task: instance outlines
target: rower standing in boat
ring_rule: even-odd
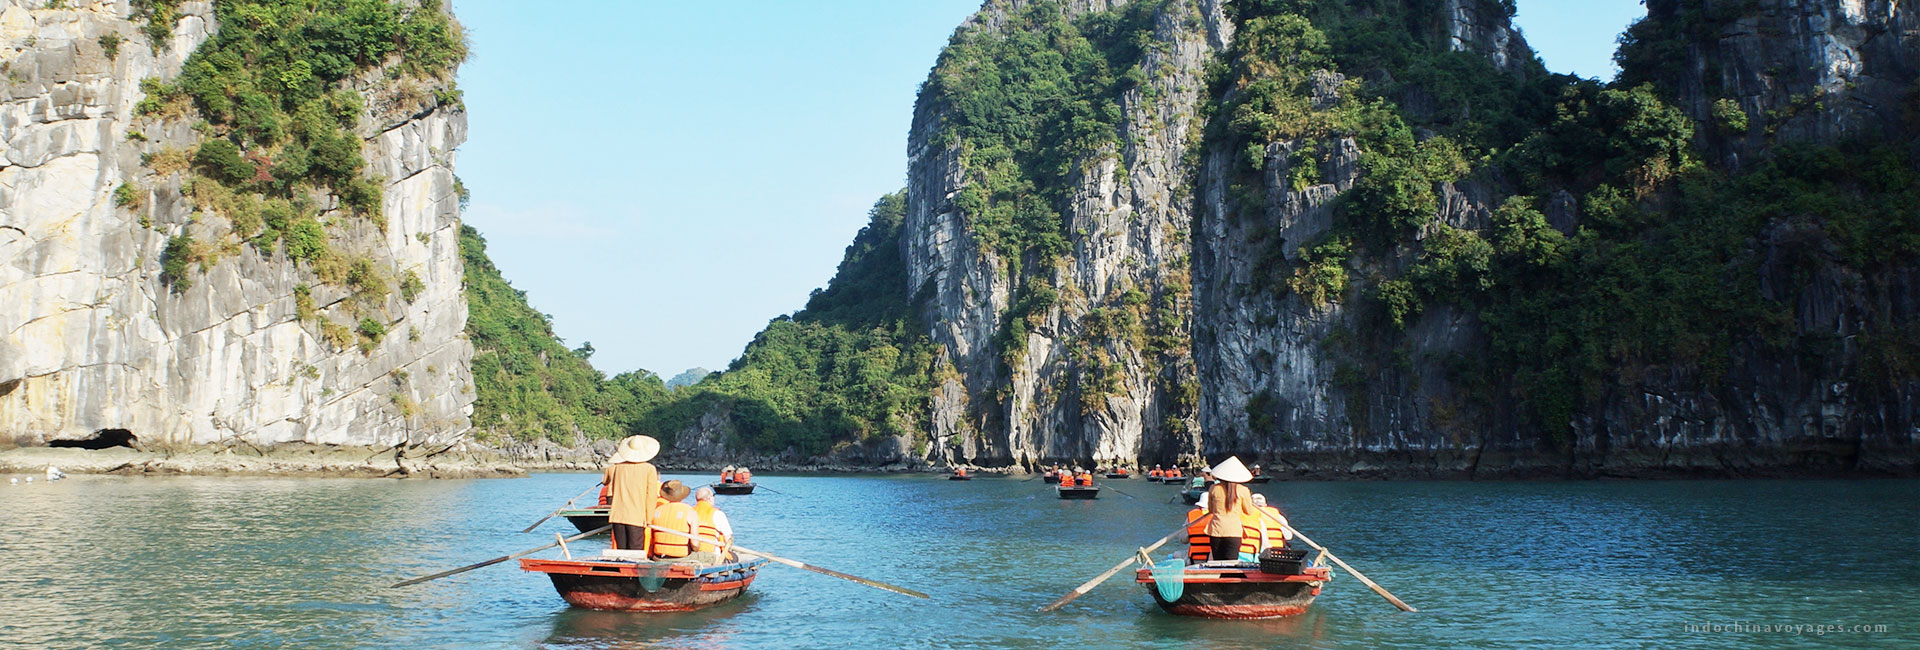
[[[656,498],[659,493],[660,485],[658,470],[648,462],[657,455],[660,446],[656,440],[648,436],[629,436],[622,440],[603,476],[603,482],[610,506],[609,521],[612,527],[613,549],[643,550],[648,548],[649,533],[646,527],[653,519]]]
[[[1207,509],[1212,518],[1207,524],[1206,531],[1211,541],[1210,557],[1218,559],[1237,558],[1240,550],[1243,521],[1260,517],[1259,512],[1253,509],[1252,494],[1244,484],[1253,477],[1236,456],[1228,459],[1206,473],[1219,481],[1207,489]]]

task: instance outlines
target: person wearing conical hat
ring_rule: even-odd
[[[612,527],[613,548],[631,550],[647,549],[648,531],[647,527],[652,520],[660,486],[659,472],[649,461],[656,456],[660,448],[659,442],[649,436],[635,435],[622,440],[609,460],[610,464],[602,478],[610,497],[609,521]]]
[[[1225,559],[1239,557],[1243,523],[1260,517],[1259,511],[1254,510],[1250,491],[1245,484],[1253,478],[1237,456],[1222,462],[1209,471],[1218,482],[1206,490],[1207,510],[1213,516],[1207,525],[1207,533],[1211,540],[1211,557]]]

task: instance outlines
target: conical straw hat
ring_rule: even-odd
[[[619,443],[619,447],[609,460],[613,463],[636,463],[649,461],[659,453],[660,445],[658,441],[648,436],[636,435],[624,439]]]
[[[1215,479],[1222,481],[1234,483],[1245,483],[1252,480],[1252,474],[1236,456],[1228,459],[1213,467],[1211,471]]]

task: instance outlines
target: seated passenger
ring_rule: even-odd
[[[700,537],[721,542],[718,546],[711,542],[695,539],[694,544],[695,552],[688,556],[690,560],[707,564],[718,564],[732,560],[731,555],[732,530],[726,514],[715,507],[713,501],[715,493],[711,487],[703,486],[694,491],[696,501],[693,508],[697,526],[694,532]]]
[[[677,480],[669,480],[659,486],[660,496],[653,514],[652,525],[690,535],[695,533],[698,527],[698,517],[694,507],[683,502],[692,491]],[[648,553],[655,559],[677,559],[686,557],[693,552],[693,541],[687,536],[654,530]]]

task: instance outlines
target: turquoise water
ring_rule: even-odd
[[[1520,648],[1920,647],[1920,481],[1505,482],[1290,483],[1259,486],[1304,531],[1422,611],[1401,614],[1352,578],[1339,573],[1307,615],[1267,622],[1204,621],[1164,615],[1126,572],[1054,614],[1033,610],[1179,526],[1183,506],[1167,503],[1177,488],[1119,480],[1095,502],[1060,501],[1036,481],[987,477],[963,483],[923,477],[758,476],[771,493],[719,498],[746,546],[931,593],[927,602],[771,564],[744,598],[703,612],[662,616],[570,610],[542,576],[505,564],[407,588],[389,589],[392,582],[543,544],[571,527],[556,519],[530,535],[518,531],[598,479],[585,474],[551,474],[518,480],[410,481],[328,479],[79,477],[51,484],[0,485],[0,647],[768,648],[772,647],[1249,648]],[[1824,626],[1780,633],[1760,626]],[[579,541],[575,553],[600,547]]]

